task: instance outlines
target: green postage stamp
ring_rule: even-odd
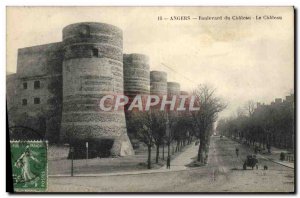
[[[13,179],[13,184],[15,192],[22,192],[43,191],[47,190],[48,167],[47,158],[47,148],[48,144],[44,141],[10,141],[11,150],[11,154]]]

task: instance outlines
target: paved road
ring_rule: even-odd
[[[242,163],[244,159],[249,152],[247,148],[227,139],[221,139],[218,137],[212,137],[211,141],[208,165],[203,167],[172,172],[165,172],[135,175],[108,176],[96,177],[63,177],[49,178],[49,191],[64,191],[103,192],[191,192],[290,192],[294,191],[294,169],[288,168],[261,158],[259,158],[259,170],[242,170]],[[186,150],[185,158],[196,153],[198,147],[194,146]],[[239,158],[235,157],[235,146],[239,146],[240,154]],[[261,167],[268,165],[268,170],[266,171]]]

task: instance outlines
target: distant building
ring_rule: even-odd
[[[282,99],[280,98],[276,98],[275,100],[275,104],[279,104],[282,103]]]
[[[258,102],[257,103],[256,107],[255,112],[257,112],[261,110],[265,107],[271,106],[274,107],[278,107],[286,103],[290,103],[294,104],[294,94],[290,94],[292,95],[286,96],[286,99],[284,100],[281,98],[274,98],[276,99],[269,104],[271,105],[260,104],[262,103]]]
[[[294,100],[294,94],[289,95],[291,96],[286,96],[286,100],[284,101],[288,102],[292,102],[293,104]]]

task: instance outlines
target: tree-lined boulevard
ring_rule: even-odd
[[[195,105],[201,107],[194,111],[171,111],[167,108],[160,110],[153,107],[148,111],[142,111],[132,112],[129,124],[130,138],[145,145],[143,158],[137,158],[138,155],[121,158],[104,163],[105,159],[95,159],[89,164],[83,165],[79,160],[79,166],[73,178],[68,174],[69,164],[60,165],[61,169],[49,177],[49,191],[76,191],[99,192],[294,192],[294,163],[281,158],[282,153],[286,153],[290,147],[273,147],[281,146],[278,135],[283,134],[283,137],[290,137],[293,133],[293,115],[294,109],[293,102],[286,102],[273,106],[256,107],[252,101],[246,105],[246,112],[239,111],[236,118],[220,120],[215,130],[215,124],[218,119],[218,114],[227,107],[223,99],[218,97],[215,89],[206,85],[198,85],[191,94],[195,97]],[[167,168],[170,161],[170,169]],[[251,165],[252,162],[259,163]],[[127,164],[123,168],[123,163]],[[268,135],[272,132],[273,136]]]
[[[79,176],[71,177],[63,176],[49,177],[49,187],[48,191],[70,191],[93,192],[186,192],[277,192],[294,192],[294,169],[282,165],[269,160],[262,156],[257,156],[259,163],[258,170],[254,169],[242,170],[242,166],[246,156],[253,153],[251,149],[245,145],[240,144],[227,138],[221,138],[218,136],[211,136],[210,142],[207,165],[195,168],[188,168],[184,170],[176,170],[176,166],[182,166],[184,162],[187,164],[197,157],[198,146],[192,145],[172,161],[170,170],[166,170],[161,169],[156,172],[148,173],[143,172],[119,174],[108,176],[103,175],[93,176]],[[239,147],[240,154],[237,159],[235,152],[236,147]],[[264,165],[268,166],[268,170],[263,170]]]

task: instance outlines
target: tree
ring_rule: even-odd
[[[281,148],[291,149],[294,150],[294,102],[292,99],[293,95],[290,96],[290,98],[282,102],[274,102],[269,105],[261,105],[254,108],[254,102],[249,102],[245,105],[249,111],[247,117],[240,114],[236,117],[228,119],[224,119],[218,123],[218,127],[217,127],[221,134],[226,134],[230,137],[231,136],[235,136],[237,130],[240,137],[240,139],[246,139],[247,144],[255,146],[258,143],[263,149],[267,148],[269,153],[271,150],[271,146],[275,146]]]
[[[176,116],[169,116],[168,114],[166,124],[166,134],[164,138],[165,138],[165,141],[167,145],[168,155],[169,158],[170,156],[170,146],[174,140],[175,136],[175,132],[176,128],[178,125],[178,117]]]
[[[153,134],[151,120],[151,114],[148,112],[135,112],[133,113],[132,113],[130,121],[131,122],[130,126],[132,126],[131,130],[135,135],[136,138],[147,145],[148,153],[147,168],[150,169],[151,169],[151,149],[154,143],[153,140]]]
[[[139,140],[147,145],[148,151],[148,166],[147,164],[148,169],[151,169],[151,151],[154,144],[156,145],[156,163],[158,163],[159,151],[159,146],[162,142],[164,137],[165,137],[166,125],[166,115],[164,111],[159,111],[153,110],[151,109],[150,111],[140,112],[133,112],[131,115],[130,124],[132,133],[134,133],[134,136]]]
[[[255,103],[251,100],[249,100],[245,105],[245,109],[247,112],[249,117],[251,117],[253,114],[255,110]]]
[[[150,112],[150,127],[152,131],[153,135],[154,144],[156,145],[156,163],[158,163],[159,155],[159,150],[161,144],[162,146],[165,137],[166,135],[166,131],[167,115],[165,111],[160,111],[156,109],[152,109]]]
[[[208,146],[210,133],[212,132],[213,124],[217,118],[217,114],[226,108],[226,106],[215,94],[215,90],[206,85],[200,85],[192,92],[196,99],[195,104],[200,107],[199,110],[191,111],[192,118],[193,122],[192,123],[195,130],[195,135],[200,141],[198,152],[197,161],[203,163],[207,163]]]

